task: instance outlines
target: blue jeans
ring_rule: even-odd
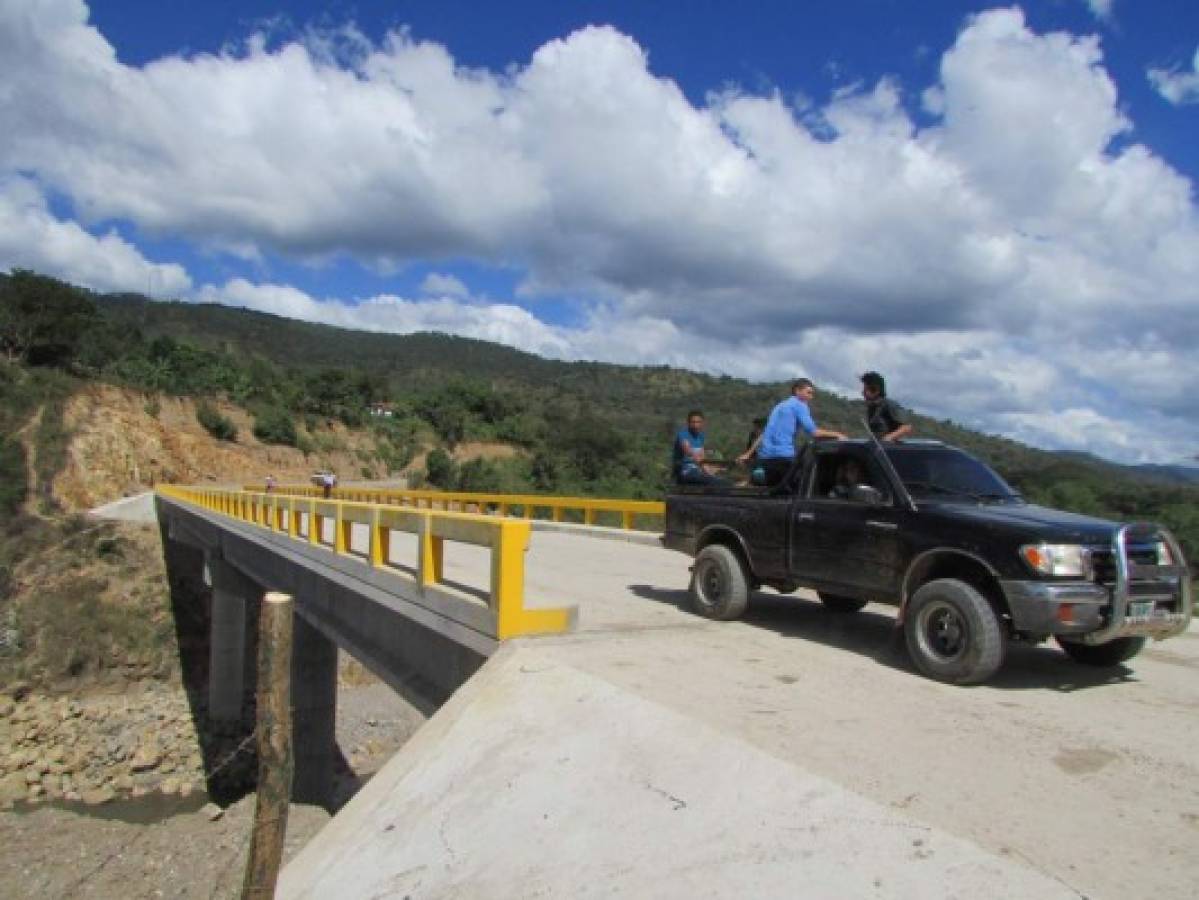
[[[714,485],[727,485],[728,483],[725,479],[709,474],[696,464],[682,467],[676,474],[676,483],[681,484]]]

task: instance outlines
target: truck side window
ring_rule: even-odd
[[[870,459],[865,459],[855,454],[838,453],[822,456],[819,460],[816,468],[813,492],[811,496],[815,499],[839,500],[849,502],[851,487],[858,485],[867,485],[880,489],[889,500],[890,493],[886,488],[887,483],[876,463]]]

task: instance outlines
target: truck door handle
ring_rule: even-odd
[[[814,513],[810,512],[799,512],[796,517],[798,521],[814,521],[816,517]]]
[[[866,524],[867,527],[881,530],[893,531],[898,529],[898,523],[884,522],[873,520],[867,520]]]

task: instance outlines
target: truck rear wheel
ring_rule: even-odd
[[[828,611],[839,614],[850,614],[858,612],[866,606],[869,601],[830,593],[822,591],[817,591],[818,597]]]
[[[1141,636],[1117,638],[1102,644],[1090,645],[1065,639],[1061,637],[1056,638],[1059,645],[1072,660],[1082,664],[1100,667],[1110,667],[1118,665],[1136,656],[1146,644],[1148,638]]]
[[[749,591],[748,580],[741,559],[734,551],[724,545],[710,545],[702,550],[696,557],[691,580],[690,591],[693,608],[698,614],[711,619],[730,620],[740,617],[747,607]]]
[[[987,599],[972,585],[956,579],[938,579],[923,585],[912,597],[904,614],[906,643],[911,657],[919,670],[929,678],[955,684],[972,684],[984,681],[996,672],[1002,663],[1006,647],[1005,639],[999,619]]]

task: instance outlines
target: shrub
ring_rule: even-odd
[[[455,485],[457,477],[456,467],[453,461],[445,451],[440,448],[435,448],[428,455],[426,459],[426,478],[429,483],[441,489],[452,489]]]
[[[14,515],[20,508],[25,499],[28,488],[26,459],[24,447],[19,441],[0,436],[0,515],[7,517]]]
[[[298,434],[292,417],[283,409],[279,407],[269,407],[256,414],[253,433],[256,438],[264,443],[290,446],[294,447],[298,446]]]
[[[216,409],[206,402],[201,402],[196,408],[196,417],[201,426],[213,437],[219,440],[230,441],[235,441],[237,436],[237,429],[233,422],[228,418],[220,414]]]

